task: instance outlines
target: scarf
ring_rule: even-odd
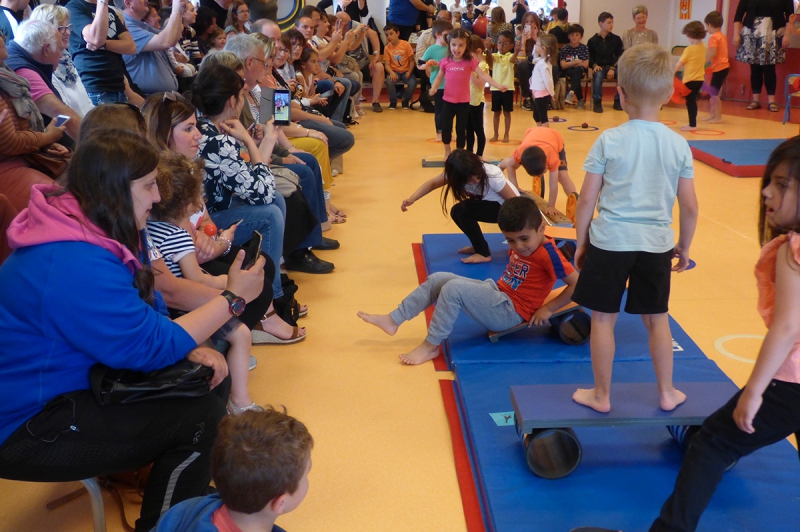
[[[66,85],[71,86],[75,85],[79,77],[77,70],[72,61],[71,55],[68,50],[64,50],[61,57],[57,68],[54,73],[56,77]]]
[[[8,67],[4,64],[0,63],[0,91],[6,94],[10,97],[12,105],[18,117],[27,118],[31,130],[38,132],[44,131],[44,125],[42,117],[38,109],[31,98],[29,82],[23,78],[17,75]]]

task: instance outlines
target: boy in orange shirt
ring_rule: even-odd
[[[516,197],[505,201],[499,212],[497,222],[509,246],[509,262],[503,275],[497,282],[467,278],[447,272],[435,273],[403,300],[391,314],[369,314],[358,311],[358,317],[393,336],[401,324],[413,318],[435,303],[435,308],[425,340],[411,352],[399,356],[404,363],[412,365],[420,364],[437,357],[441,343],[448,338],[461,310],[490,330],[501,331],[527,322],[531,325],[545,325],[553,313],[569,302],[579,275],[557,248],[553,240],[544,235],[545,224],[536,203],[530,197]],[[553,299],[543,305],[558,278],[568,285]]]
[[[549,181],[548,205],[544,212],[548,217],[559,213],[555,206],[558,193],[559,182],[568,198],[567,203],[567,214],[574,210],[577,200],[577,190],[568,173],[564,139],[559,132],[550,128],[535,127],[528,129],[522,141],[511,157],[506,158],[499,164],[500,168],[506,170],[508,179],[519,189],[516,175],[516,171],[521,165],[532,177],[541,176],[546,169],[550,172]]]
[[[723,23],[723,15],[718,11],[712,11],[704,19],[705,26],[709,36],[706,58],[706,63],[710,63],[710,67],[712,75],[708,88],[710,113],[704,120],[710,123],[722,123],[721,106],[719,92],[729,72],[728,44],[725,35],[720,31]]]
[[[406,87],[403,94],[402,109],[409,109],[412,96],[416,86],[416,79],[414,75],[415,63],[415,54],[410,44],[406,40],[401,40],[399,26],[389,22],[384,29],[387,40],[384,53],[384,60],[387,79],[387,90],[390,100],[389,110],[396,109],[397,102],[396,83],[401,82],[405,83]]]

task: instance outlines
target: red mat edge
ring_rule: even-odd
[[[439,381],[444,407],[450,430],[453,448],[455,465],[466,525],[468,532],[486,532],[471,465],[464,437],[453,388],[453,381],[442,379]]]
[[[762,177],[765,169],[765,165],[744,165],[738,166],[728,162],[724,162],[721,158],[714,156],[695,147],[691,147],[692,154],[695,159],[723,172],[734,177]]]
[[[424,260],[422,252],[421,243],[412,243],[412,248],[417,275],[419,284],[422,284],[427,278],[427,272],[425,268]],[[439,349],[439,354],[433,361],[435,371],[447,371],[449,370],[441,347]],[[431,306],[425,310],[426,324],[429,325],[432,317],[433,309]]]

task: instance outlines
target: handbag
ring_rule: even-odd
[[[287,168],[275,165],[273,165],[270,169],[275,179],[275,187],[285,199],[301,188],[299,178],[296,173]]]
[[[27,162],[28,166],[45,174],[49,177],[56,180],[62,176],[66,171],[70,156],[60,157],[49,155],[38,151],[25,154],[21,157]]]
[[[161,369],[148,372],[111,368],[101,363],[93,365],[90,369],[90,387],[99,405],[122,404],[164,399],[198,397],[208,394],[210,390],[210,379],[214,373],[214,369],[184,358],[176,363]]]

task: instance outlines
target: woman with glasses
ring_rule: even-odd
[[[241,0],[235,0],[229,5],[227,18],[225,22],[225,31],[227,39],[239,33],[249,34],[249,7]]]

